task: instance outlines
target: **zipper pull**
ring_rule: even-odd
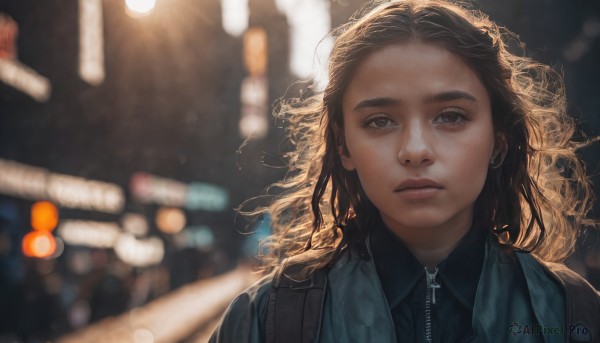
[[[435,279],[437,275],[438,271],[438,268],[436,267],[433,273],[429,273],[429,272],[425,266],[426,277],[427,281],[427,287],[432,289],[432,304],[436,304],[435,290],[442,287],[436,282],[436,280]]]

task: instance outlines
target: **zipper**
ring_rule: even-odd
[[[435,290],[441,287],[435,280],[438,272],[438,268],[436,267],[433,273],[429,272],[425,266],[426,282],[425,310],[425,341],[428,343],[432,343],[432,335],[431,312],[431,306],[436,304]]]

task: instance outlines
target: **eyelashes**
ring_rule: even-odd
[[[438,115],[434,121],[444,125],[448,125],[455,126],[464,125],[468,120],[466,114],[466,112],[460,109],[456,108],[448,108],[450,109],[445,109]]]
[[[458,108],[448,108],[443,110],[433,119],[432,124],[443,127],[451,127],[449,128],[465,125],[469,120],[466,111]],[[390,115],[383,113],[377,113],[367,117],[361,124],[362,128],[379,130],[397,126],[397,122]]]
[[[387,127],[391,125],[395,125],[395,122],[388,116],[384,114],[375,114],[375,115],[368,117],[362,122],[361,126],[364,128],[381,129]]]

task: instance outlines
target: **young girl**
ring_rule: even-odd
[[[588,283],[560,263],[573,251],[579,228],[592,222],[586,218],[593,194],[582,164],[574,152],[584,144],[572,142],[575,123],[565,112],[565,96],[561,77],[548,67],[508,52],[510,35],[480,13],[444,1],[402,0],[383,4],[340,29],[329,62],[329,82],[324,93],[289,103],[280,110],[290,124],[290,138],[297,149],[289,155],[290,175],[276,185],[284,191],[268,208],[260,210],[271,215],[274,234],[269,244],[268,267],[274,272],[233,300],[211,342],[503,342],[507,341],[532,342],[599,341],[600,302],[598,293]]]

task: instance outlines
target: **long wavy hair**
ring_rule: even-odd
[[[385,46],[415,40],[438,45],[457,55],[478,74],[491,99],[494,132],[503,134],[508,145],[504,161],[499,168],[490,168],[482,191],[475,203],[475,223],[494,232],[500,242],[519,250],[531,252],[545,261],[560,262],[572,253],[581,227],[597,223],[586,216],[592,205],[594,193],[583,164],[576,154],[576,150],[594,141],[574,142],[576,123],[566,112],[565,89],[561,75],[548,66],[509,52],[509,46],[523,48],[518,38],[507,30],[498,26],[482,13],[467,6],[436,0],[401,0],[381,4],[333,32],[336,38],[329,60],[328,84],[323,92],[280,102],[275,115],[288,123],[288,136],[295,149],[286,154],[289,170],[286,177],[273,185],[280,191],[270,204],[245,213],[252,215],[270,213],[273,235],[262,245],[268,253],[263,256],[267,270],[274,268],[285,258],[312,250],[311,270],[329,265],[346,250],[360,249],[378,217],[378,211],[364,193],[356,172],[343,169],[338,147],[344,148],[344,139],[335,128],[343,128],[342,100],[345,90],[359,63],[369,54]]]

